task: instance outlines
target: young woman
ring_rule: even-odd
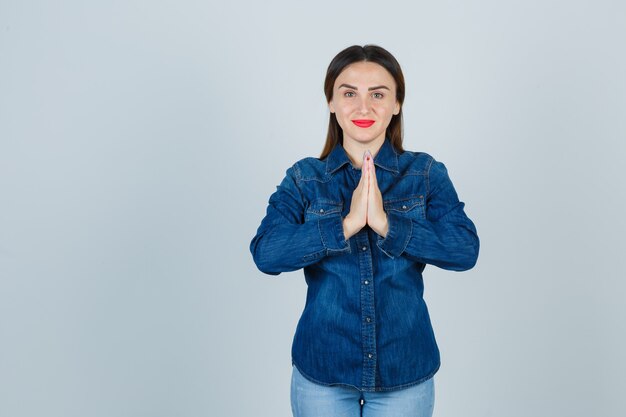
[[[294,417],[385,416],[431,416],[434,403],[433,377],[440,365],[439,353],[423,295],[422,273],[426,264],[459,271],[472,268],[477,260],[479,243],[474,224],[467,216],[443,165],[427,154],[402,150],[402,108],[405,90],[404,78],[399,64],[389,52],[378,46],[351,46],[338,54],[328,66],[324,88],[330,112],[327,139],[320,158],[304,158],[290,167],[281,183],[270,197],[266,215],[250,245],[255,263],[262,272],[274,275],[303,268],[308,289],[305,307],[297,327],[292,349],[291,403]]]

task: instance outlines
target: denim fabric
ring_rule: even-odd
[[[423,295],[423,271],[427,263],[456,272],[474,267],[479,252],[479,241],[474,224],[466,215],[444,165],[427,154],[407,151],[398,153],[387,138],[374,159],[377,178],[388,220],[388,234],[384,239],[367,226],[346,241],[341,220],[349,213],[352,194],[361,176],[361,170],[353,167],[343,147],[339,143],[324,160],[306,158],[297,162],[287,170],[285,178],[270,197],[267,212],[250,244],[250,251],[259,270],[271,275],[303,268],[308,289],[304,310],[298,324],[292,346],[292,361],[310,380],[323,385],[337,384],[351,386],[363,391],[383,391],[403,388],[431,378],[440,366],[439,352]]]
[[[360,391],[352,387],[318,385],[306,379],[294,365],[292,370],[291,391],[290,398],[293,417],[432,417],[434,406],[435,389],[433,378],[400,390],[377,392]]]

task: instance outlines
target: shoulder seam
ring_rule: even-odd
[[[298,184],[298,186],[302,179],[301,172],[298,161],[293,165],[296,179],[296,184]]]
[[[292,165],[293,171],[295,175],[295,185],[299,195],[301,203],[304,204],[305,200],[301,189],[301,170],[299,166],[299,160]]]
[[[429,155],[430,156],[430,160],[428,165],[426,179],[426,187],[427,195],[430,195],[430,171],[434,161],[434,159],[433,157]]]

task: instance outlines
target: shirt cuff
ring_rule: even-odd
[[[329,216],[329,217],[317,220],[322,243],[325,248],[329,253],[336,252],[343,252],[350,251],[350,247],[347,241],[346,241],[343,229],[343,225],[341,216]]]
[[[388,256],[391,258],[399,257],[404,251],[407,246],[412,234],[412,222],[410,218],[407,218],[392,212],[387,214],[388,222],[388,231],[385,238],[379,237],[376,245]]]

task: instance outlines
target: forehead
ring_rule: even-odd
[[[383,67],[376,63],[367,61],[365,62],[358,62],[348,65],[339,75],[335,81],[334,88],[335,88],[344,83],[360,87],[362,86],[366,88],[373,86],[384,85],[392,89],[396,87],[395,81],[392,75]]]

